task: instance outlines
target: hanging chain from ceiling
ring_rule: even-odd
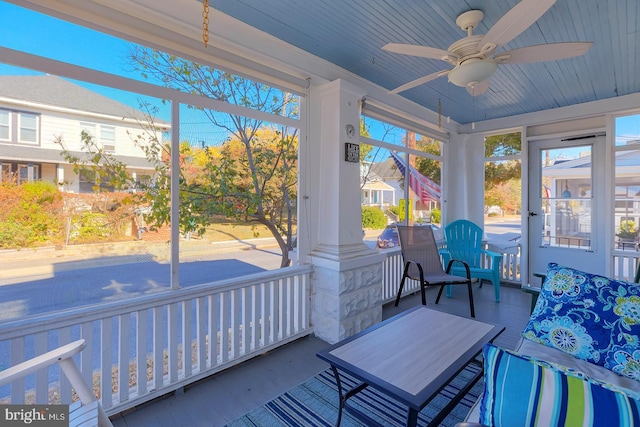
[[[209,32],[209,0],[202,0],[203,6],[203,10],[202,15],[203,19],[202,28],[202,38],[205,49],[208,45],[209,37],[208,31]]]

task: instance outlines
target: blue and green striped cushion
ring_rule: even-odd
[[[480,407],[480,423],[491,426],[640,426],[640,400],[615,389],[610,385],[598,382],[578,372],[560,369],[545,362],[520,355],[487,343],[483,349],[485,370],[484,376],[485,388]]]

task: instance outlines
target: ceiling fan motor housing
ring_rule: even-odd
[[[480,54],[479,47],[480,42],[484,36],[482,35],[476,35],[463,38],[451,44],[447,50],[458,57],[458,64],[459,64],[472,57],[478,57],[483,58],[484,56]]]

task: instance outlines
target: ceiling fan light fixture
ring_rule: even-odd
[[[486,80],[497,70],[498,64],[494,61],[490,59],[484,59],[474,58],[466,61],[449,72],[448,77],[449,81],[454,84],[461,87],[468,87],[470,84],[482,82]]]

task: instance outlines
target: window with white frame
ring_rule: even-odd
[[[40,170],[39,165],[27,164],[19,164],[18,167],[17,180],[18,184],[39,180],[40,176],[39,170]]]
[[[96,136],[96,129],[97,125],[93,123],[85,122],[80,122],[80,136],[82,139],[82,134],[83,132],[87,134],[90,137],[95,140]]]
[[[521,194],[522,142],[521,131],[485,136],[485,186],[484,197],[485,201],[484,212],[487,217],[499,216],[503,217],[507,215],[518,216],[521,210]]]
[[[10,114],[9,111],[0,109],[0,140],[7,141],[11,139]]]
[[[100,125],[100,142],[104,151],[114,153],[116,149],[116,135],[114,126]]]
[[[83,131],[92,138],[92,142],[95,144],[96,148],[100,148],[109,153],[114,153],[116,144],[116,131],[115,126],[104,125],[87,122],[80,122],[81,136]]]
[[[145,118],[138,131],[133,128],[127,136],[122,129],[131,125],[105,122],[85,116],[76,120],[71,132],[63,129],[69,152],[86,151],[125,149],[133,144],[144,144],[149,165],[134,157],[119,158],[115,163],[133,160],[127,171],[144,170],[148,175],[139,177],[141,198],[130,194],[100,194],[81,198],[100,202],[82,204],[82,218],[75,218],[67,236],[70,243],[109,243],[127,240],[131,231],[129,211],[142,215],[167,212],[177,204],[181,214],[173,224],[166,224],[166,215],[161,218],[157,215],[144,220],[148,231],[142,237],[142,241],[170,240],[171,247],[164,245],[160,257],[165,260],[177,261],[172,256],[180,252],[179,262],[191,267],[206,268],[204,264],[191,262],[194,255],[189,249],[181,251],[182,239],[170,238],[166,232],[178,228],[187,240],[193,231],[192,221],[203,219],[206,233],[199,237],[213,242],[241,239],[236,232],[237,228],[247,229],[251,236],[272,237],[269,228],[258,229],[252,219],[256,197],[252,197],[252,171],[243,152],[247,146],[256,151],[255,174],[270,177],[271,182],[261,187],[279,189],[264,196],[265,212],[277,211],[281,219],[276,224],[286,224],[291,234],[286,242],[292,242],[297,228],[297,156],[301,103],[298,95],[283,92],[279,89],[206,67],[212,81],[220,82],[221,90],[204,88],[179,94],[168,93],[152,75],[132,93],[130,84],[120,88],[102,86],[96,93],[115,99],[130,99],[138,109],[142,103],[146,116],[137,113],[129,119]],[[75,170],[64,169],[65,189],[75,192],[95,192],[109,189],[112,175],[101,174],[111,167],[93,159],[106,160],[102,156],[78,156],[83,158]],[[42,71],[58,75],[77,65],[86,66],[82,56],[70,58],[40,58]],[[233,97],[217,102],[221,94],[226,97],[226,90],[244,90],[242,105],[247,101],[252,105],[237,124],[233,120],[237,115]],[[104,71],[85,68],[83,80],[91,85],[114,84],[121,80],[105,75]],[[229,170],[223,176],[243,176],[237,180],[225,179],[224,185],[233,185],[233,192],[218,198],[220,184],[209,176],[223,166]],[[179,167],[168,162],[170,137],[179,136],[180,148],[186,151]],[[134,68],[138,62],[113,50],[105,53],[116,69]],[[111,43],[111,36],[57,21],[48,27],[70,25],[74,34],[89,34]],[[263,261],[278,269],[291,251],[287,248]],[[156,286],[167,289],[175,279],[180,284],[177,268],[173,274],[160,275]],[[40,312],[82,305],[91,299],[81,299],[63,307],[53,304],[39,307]],[[172,178],[190,191],[181,191],[178,198],[168,197]],[[19,127],[16,115],[9,114],[10,138],[16,141]],[[207,281],[229,279],[229,268],[219,268],[221,274],[207,272]],[[34,42],[41,23],[37,27],[21,27],[21,35]],[[234,228],[234,233],[213,233],[220,222]],[[101,295],[104,284],[98,283],[87,289],[87,294]],[[174,121],[171,107],[180,109],[187,121]],[[198,260],[216,260],[218,253],[197,253]],[[144,48],[122,40],[117,40],[123,50]],[[103,201],[112,198],[117,201],[125,197],[134,201],[130,203],[112,202],[107,210]],[[137,283],[139,276],[134,269],[130,269],[127,283]],[[19,171],[22,177],[43,172],[23,168]],[[256,271],[233,269],[233,277]],[[223,210],[232,210],[231,225],[228,215],[216,214]],[[265,123],[264,114],[273,115],[273,123]],[[236,136],[244,133],[253,135],[250,141]],[[136,292],[118,295],[125,298],[138,296]],[[80,45],[86,37],[73,37]],[[246,126],[253,126],[254,132],[245,132]],[[116,280],[110,275],[105,275],[105,281]],[[55,286],[64,289],[65,283],[57,282]],[[147,195],[154,196],[153,203],[148,203]],[[302,94],[305,88],[299,87],[296,92]],[[37,314],[31,310],[20,315]],[[48,127],[44,138],[51,137]],[[278,165],[274,166],[273,158],[279,159]],[[140,54],[140,59],[153,58]],[[72,54],[81,50],[70,48]],[[82,133],[90,138],[81,140]],[[146,111],[154,113],[147,118]]]
[[[30,143],[34,144],[38,143],[38,115],[31,113],[20,112],[18,116],[19,135],[18,140],[23,143]]]
[[[1,166],[1,172],[0,179],[3,181],[10,181],[13,177],[12,171],[10,163],[2,163]]]
[[[615,196],[614,205],[615,249],[622,250],[637,251],[640,247],[640,138],[640,114],[615,117]]]
[[[373,145],[361,142],[362,166],[361,187],[364,194],[377,180],[381,180],[389,190],[383,189],[380,196],[386,221],[396,222],[409,220],[409,222],[440,222],[441,175],[442,167],[441,141],[411,129],[384,121],[382,117],[371,117],[362,112],[360,135]],[[363,204],[367,204],[368,194],[363,197]]]

